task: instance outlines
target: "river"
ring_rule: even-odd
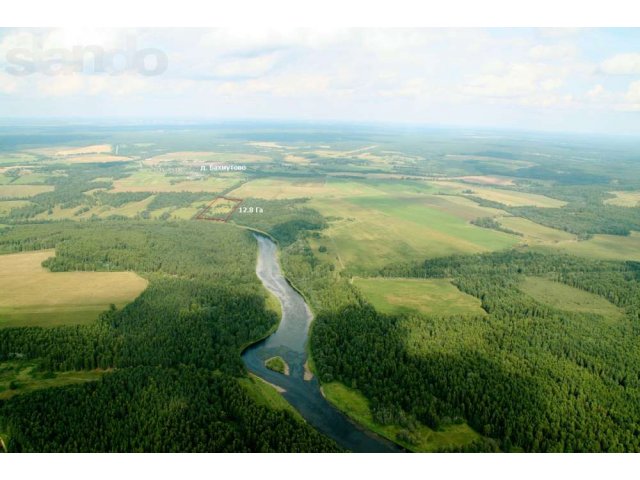
[[[345,449],[355,452],[397,452],[402,451],[396,445],[360,428],[335,408],[322,396],[317,378],[304,380],[304,367],[307,356],[305,348],[313,315],[303,297],[293,289],[282,274],[278,260],[278,252],[276,244],[265,236],[255,234],[259,248],[256,272],[263,285],[280,300],[282,307],[282,318],[277,330],[269,337],[249,347],[243,352],[242,357],[248,370],[270,383],[278,386],[285,390],[282,395],[312,426],[334,440]],[[264,366],[265,360],[276,355],[281,356],[287,363],[290,369],[289,376],[272,371]]]

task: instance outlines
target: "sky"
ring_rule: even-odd
[[[640,29],[302,29],[252,30],[200,29],[0,29],[0,118],[78,118],[95,119],[116,118],[198,120],[244,119],[398,123],[437,126],[492,127],[524,130],[640,134]]]

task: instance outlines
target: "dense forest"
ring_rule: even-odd
[[[381,314],[362,300],[345,305],[337,311],[321,311],[317,316],[311,339],[311,351],[322,381],[339,381],[363,392],[371,401],[375,418],[381,423],[409,424],[416,419],[434,428],[464,420],[480,433],[498,440],[503,451],[638,451],[640,447],[640,343],[640,278],[638,264],[586,260],[564,255],[548,255],[510,251],[498,253],[433,259],[420,264],[391,267],[380,273],[385,275],[425,278],[452,278],[459,289],[480,299],[487,315],[438,317],[417,315],[391,316]],[[541,303],[520,291],[519,284],[524,276],[543,277],[603,296],[625,313],[616,321],[596,314],[566,311]]]
[[[276,314],[265,308],[265,293],[255,275],[256,244],[250,233],[231,226],[204,222],[68,222],[14,227],[0,237],[0,251],[9,252],[55,247],[57,255],[46,263],[52,271],[93,270],[103,271],[134,270],[148,277],[150,285],[134,302],[121,309],[111,308],[94,324],[78,326],[11,328],[0,329],[0,360],[35,361],[42,372],[103,368],[116,369],[97,382],[21,394],[0,403],[0,431],[9,434],[9,451],[333,451],[337,446],[291,414],[256,404],[236,380],[246,374],[239,353],[244,346],[266,335],[277,321]]]
[[[31,451],[164,452],[266,452],[330,451],[336,448],[332,443],[285,411],[279,411],[256,404],[233,377],[190,366],[181,366],[176,368],[136,367],[119,370],[103,377],[100,381],[79,385],[36,391],[31,394],[17,396],[3,407],[2,414],[10,436],[9,450],[13,452]]]

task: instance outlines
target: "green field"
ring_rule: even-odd
[[[3,294],[0,298],[0,327],[39,326],[51,326],[88,323],[95,321],[99,314],[113,304],[120,307],[132,301],[146,288],[148,282],[132,272],[68,272],[52,273],[42,267],[41,262],[54,255],[54,251],[46,250],[18,254],[0,255],[0,290]]]
[[[611,260],[625,260],[640,261],[640,232],[632,232],[629,236],[609,235],[603,235],[597,234],[588,240],[580,241],[560,242],[552,248],[574,255],[590,258],[597,258]]]
[[[607,319],[616,320],[624,319],[625,315],[623,310],[612,304],[602,297],[564,284],[540,277],[525,277],[520,284],[520,289],[524,292],[540,302],[562,310],[597,314]]]
[[[106,371],[102,370],[71,371],[65,372],[43,372],[38,370],[36,364],[26,361],[15,360],[0,363],[0,400],[5,400],[19,394],[26,393],[36,390],[46,388],[59,387],[72,384],[98,380]]]
[[[398,314],[416,312],[424,314],[445,315],[484,315],[480,300],[464,293],[459,290],[446,279],[404,279],[382,278],[354,278],[353,283],[363,293],[365,298],[380,312],[390,314]]]
[[[272,199],[309,198],[308,206],[317,210],[329,221],[329,228],[322,231],[324,240],[311,240],[314,247],[322,246],[332,251],[332,261],[341,269],[346,268],[355,273],[371,273],[393,262],[402,262],[458,253],[475,253],[508,248],[518,243],[519,238],[513,235],[477,227],[469,222],[477,217],[503,215],[503,211],[481,206],[469,199],[453,195],[435,195],[436,187],[429,183],[410,180],[401,181],[397,179],[386,180],[294,179],[254,179],[228,194],[233,196]]]
[[[557,243],[567,241],[575,241],[576,237],[571,233],[541,225],[524,218],[511,216],[505,216],[497,219],[502,226],[520,233],[523,235],[523,242],[531,244]]]
[[[8,153],[4,152],[0,154],[0,165],[20,165],[29,164],[37,160],[35,156],[25,153]]]
[[[331,219],[329,228],[321,232],[329,238],[329,244],[335,246],[340,263],[355,273],[371,272],[395,262],[404,262],[460,253],[477,253],[508,248],[518,243],[519,238],[513,235],[477,227],[463,218],[465,207],[454,201],[445,206],[446,198],[438,198],[439,205],[435,206],[432,199],[379,197],[363,197],[340,200],[312,200],[309,204]]]
[[[327,400],[355,421],[374,432],[399,444],[411,451],[420,452],[430,452],[445,448],[461,447],[481,438],[481,436],[464,423],[445,426],[441,431],[435,431],[418,423],[411,429],[396,425],[380,425],[374,421],[367,399],[357,391],[349,388],[338,382],[323,383],[322,391]]]
[[[234,197],[245,198],[281,199],[304,198],[341,198],[358,196],[381,195],[386,194],[375,186],[364,182],[350,181],[335,179],[326,180],[322,178],[287,179],[275,178],[253,180],[232,191],[229,195]]]

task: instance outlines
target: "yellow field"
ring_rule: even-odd
[[[171,212],[171,218],[177,219],[188,220],[193,218],[196,214],[200,212],[201,208],[199,207],[189,206],[191,207],[185,207],[176,209]]]
[[[61,157],[61,160],[55,159],[56,162],[62,161],[65,163],[75,164],[96,163],[124,162],[128,162],[133,160],[132,158],[123,156],[119,156],[108,154],[89,154],[87,155],[78,155]]]
[[[414,311],[425,314],[446,315],[484,315],[480,300],[460,291],[446,279],[407,279],[385,278],[353,278],[353,284],[361,290],[367,300],[371,302],[378,311],[389,314],[399,314]]]
[[[299,147],[278,144],[277,142],[261,142],[253,141],[246,144],[255,147],[272,149],[276,149],[293,150]]]
[[[216,163],[242,164],[247,163],[258,163],[272,161],[271,157],[261,155],[238,153],[205,152],[199,151],[184,151],[182,152],[173,152],[160,155],[149,158],[143,161],[144,165],[155,166],[169,162],[175,162],[188,165],[191,164]]]
[[[112,153],[112,146],[109,144],[100,144],[98,145],[94,145],[83,147],[77,147],[67,148],[62,150],[58,150],[54,155],[61,156],[79,155],[90,154],[95,154]]]
[[[0,199],[7,198],[7,199],[14,198],[28,198],[44,192],[49,192],[54,190],[54,186],[46,185],[0,185]]]
[[[469,183],[487,185],[493,185],[508,186],[515,185],[512,179],[502,177],[490,176],[483,175],[481,176],[467,176],[459,177],[456,179]]]
[[[604,203],[614,205],[626,207],[636,207],[640,206],[640,192],[636,191],[632,192],[626,191],[612,191],[614,192],[608,192],[617,196],[614,198],[608,199],[604,201]]]
[[[147,287],[148,281],[132,272],[69,272],[51,273],[40,265],[44,260],[54,255],[53,249],[32,252],[4,255],[0,256],[0,327],[17,326],[48,326],[91,322],[111,304],[122,306],[132,301]]]
[[[161,172],[147,171],[138,171],[128,177],[116,180],[113,184],[112,192],[148,192],[152,193],[175,192],[200,192],[217,193],[231,186],[239,180],[239,177],[233,174],[221,174],[209,176],[200,179],[176,181],[176,177],[170,177],[165,175]]]
[[[0,215],[8,214],[12,209],[27,206],[32,202],[21,200],[14,200],[12,201],[0,201]]]
[[[522,241],[529,244],[554,243],[569,241],[576,241],[576,236],[568,232],[544,226],[520,217],[505,216],[497,219],[500,224],[505,227],[523,234]]]
[[[284,161],[288,163],[296,164],[301,165],[308,165],[312,162],[310,160],[304,157],[298,155],[288,154],[284,157]]]
[[[497,202],[509,206],[533,206],[545,208],[558,208],[566,205],[566,202],[558,200],[542,195],[516,191],[501,189],[496,189],[457,182],[445,181],[437,181],[433,182],[445,191],[451,193],[464,194],[468,191],[473,192],[467,194],[491,201]]]
[[[33,217],[36,220],[54,220],[67,219],[80,218],[73,215],[80,207],[76,207],[65,209],[59,206],[55,206],[51,211],[49,215],[48,211],[42,212]]]

